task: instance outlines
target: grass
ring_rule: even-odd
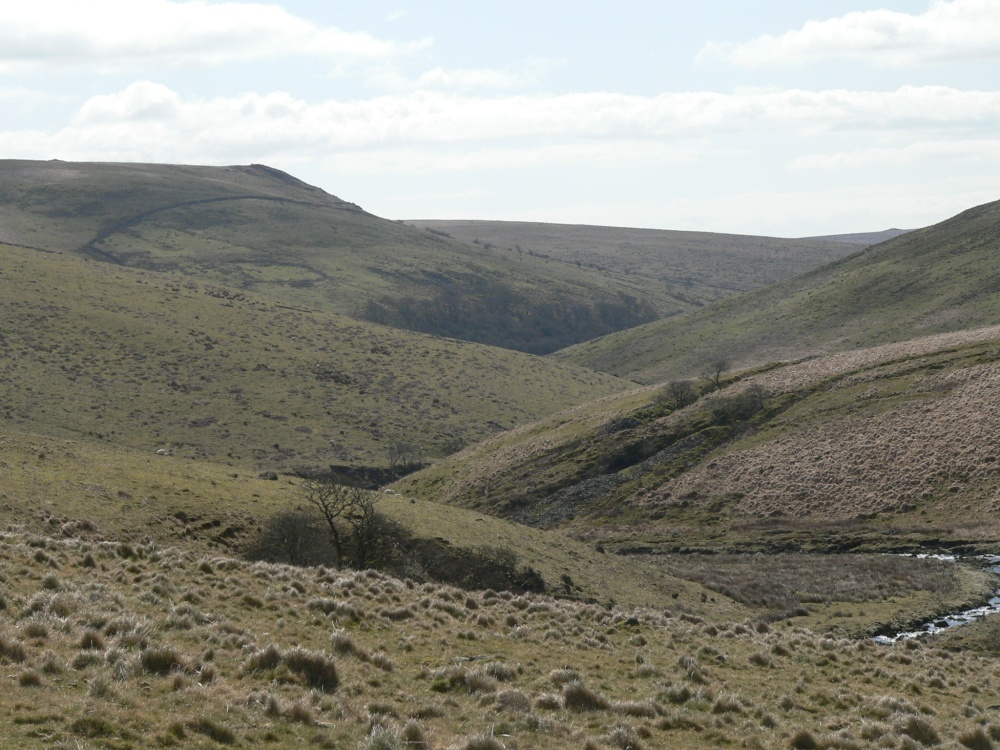
[[[3,589],[9,605],[0,617],[3,641],[15,645],[19,661],[1,677],[9,687],[0,694],[0,727],[7,747],[18,750],[59,742],[69,746],[198,747],[266,745],[272,747],[550,747],[554,749],[609,746],[702,748],[740,741],[768,749],[804,745],[807,734],[821,747],[897,745],[906,739],[982,744],[996,729],[990,707],[995,701],[996,656],[938,649],[932,641],[884,646],[811,631],[787,620],[764,627],[752,619],[707,613],[701,618],[677,610],[606,607],[544,597],[466,591],[398,580],[377,573],[289,568],[142,544],[124,558],[117,543],[7,533],[0,534]],[[73,611],[32,607],[53,570]],[[337,599],[363,613],[359,620],[345,619],[304,605],[325,598]],[[202,615],[188,629],[171,626],[181,596]],[[411,608],[418,616],[394,621],[378,614],[387,605]],[[80,650],[81,638],[100,631],[103,648]],[[434,601],[462,603],[453,615],[428,605]],[[27,624],[46,623],[46,636],[26,637]],[[390,671],[366,656],[378,653],[393,663]],[[148,635],[144,647],[130,637],[138,627]],[[246,606],[242,594],[261,600],[263,607]],[[86,554],[98,561],[96,568],[80,565]]]
[[[0,433],[0,475],[5,483],[0,491],[0,523],[30,532],[82,539],[118,539],[117,554],[124,560],[137,560],[142,548],[134,540],[152,539],[160,544],[219,554],[234,554],[251,544],[267,517],[281,510],[294,509],[303,503],[297,478],[284,476],[271,482],[209,462],[177,459],[100,443],[56,439],[42,436],[9,432]],[[652,606],[682,605],[699,611],[736,612],[731,603],[700,603],[699,588],[630,559],[601,553],[583,543],[474,512],[392,494],[382,494],[377,508],[424,538],[438,538],[455,547],[503,546],[517,551],[521,563],[538,569],[552,590],[574,598]],[[55,569],[39,586],[58,595],[59,578]],[[93,570],[101,564],[93,553],[82,555],[80,567]],[[202,559],[198,566],[207,577],[219,574],[210,560]],[[343,603],[331,602],[331,611],[349,612]],[[51,558],[43,548],[35,551],[42,563]],[[386,607],[386,612],[398,611],[405,620],[406,607]]]
[[[661,284],[638,284],[625,272],[605,272],[571,263],[491,249],[373,216],[354,205],[265,166],[204,167],[169,165],[6,161],[0,161],[0,240],[47,250],[82,253],[94,258],[148,270],[169,271],[203,283],[265,294],[282,303],[356,317],[363,315],[369,303],[435,299],[445,287],[478,299],[488,289],[505,289],[529,303],[541,300],[590,307],[620,304],[622,294],[650,301],[659,313],[675,312],[677,303]],[[521,341],[522,348],[532,350],[530,341]]]
[[[730,375],[727,389],[675,412],[659,386],[639,389],[552,416],[480,444],[398,482],[399,491],[574,533],[609,550],[679,551],[742,549],[753,551],[902,551],[946,545],[989,551],[1000,545],[1000,529],[996,522],[998,482],[993,436],[1000,425],[994,398],[1000,330],[991,328],[927,338]],[[722,421],[715,403],[751,388],[763,394],[761,410],[744,420]]]
[[[6,321],[0,342],[0,374],[5,386],[0,422],[19,430],[102,441],[153,452],[162,448],[174,457],[209,459],[247,471],[337,464],[386,466],[391,445],[406,442],[424,457],[438,456],[517,424],[628,387],[624,381],[518,353],[395,330],[313,310],[277,305],[272,299],[199,284],[178,277],[98,264],[73,257],[0,245],[0,305]]]
[[[997,324],[1000,281],[995,262],[1000,204],[991,203],[968,210],[942,223],[898,237],[867,250],[792,279],[721,302],[685,316],[663,320],[571,347],[558,355],[564,360],[649,383],[700,374],[706,360],[722,351],[739,367],[908,340],[920,336]]]
[[[636,285],[636,293],[657,300],[666,288],[674,309],[663,309],[663,315],[685,312],[734,294],[765,286],[796,276],[857,251],[859,246],[820,238],[789,239],[664,230],[498,221],[414,220],[407,224],[444,232],[457,239],[514,253],[522,262],[542,258],[608,273],[622,274]]]

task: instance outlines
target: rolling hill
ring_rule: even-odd
[[[0,245],[0,307],[4,322],[0,335],[0,424],[22,431],[105,441],[128,447],[216,461],[248,469],[284,470],[333,464],[386,466],[389,447],[406,443],[421,457],[439,456],[470,442],[565,407],[624,389],[628,382],[517,352],[402,331],[277,301],[271,297],[171,275],[96,262],[76,255],[46,252]]]
[[[610,549],[651,552],[740,549],[754,551],[916,550],[949,547],[995,551],[1000,543],[1000,472],[993,436],[1000,427],[995,393],[1000,370],[1000,328],[993,327],[885,345],[734,375],[718,393],[706,380],[694,403],[679,408],[668,387],[654,386],[606,398],[494,437],[399,481],[398,490],[539,526],[562,529]]]
[[[623,274],[642,282],[653,300],[664,287],[675,299],[700,307],[720,299],[796,276],[857,251],[858,237],[788,239],[701,232],[499,221],[413,220],[405,223],[427,229],[445,232],[457,239],[516,252],[519,258],[542,257],[606,273]]]
[[[210,167],[169,165],[4,161],[0,161],[0,241],[42,249],[70,252],[112,264],[183,274],[196,281],[267,294],[279,301],[425,332],[540,353],[689,307],[670,297],[665,289],[650,289],[621,273],[604,274],[565,263],[489,249],[373,216],[356,206],[265,165]]]
[[[959,331],[1000,322],[1000,266],[995,262],[1000,245],[1000,201],[975,207],[937,225],[910,232],[798,277],[721,302],[682,317],[663,320],[571,347],[555,355],[560,359],[647,383],[702,374],[706,363],[722,354],[733,366],[743,367],[905,340],[938,332]]]

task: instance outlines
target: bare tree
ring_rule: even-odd
[[[341,520],[350,512],[352,504],[349,490],[361,489],[338,484],[327,479],[317,478],[306,478],[301,485],[303,500],[316,511],[327,525],[331,542],[334,548],[338,565],[342,565],[344,558],[344,541],[340,526]]]
[[[388,446],[387,451],[387,456],[391,470],[403,467],[416,462],[418,458],[418,453],[415,447],[408,443],[401,441],[395,441]]]
[[[379,512],[375,506],[378,493],[361,487],[341,484],[326,478],[310,478],[303,481],[302,488],[304,502],[315,510],[326,525],[337,559],[337,564],[362,569],[370,567],[384,567],[390,562],[394,549],[405,535],[403,527]]]
[[[731,365],[730,361],[724,354],[711,357],[705,364],[704,369],[704,374],[714,385],[716,390],[721,390],[721,378],[724,373],[730,369]]]

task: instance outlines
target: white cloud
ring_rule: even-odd
[[[389,148],[339,152],[325,159],[324,164],[336,173],[367,175],[378,174],[525,169],[575,166],[584,163],[591,169],[640,165],[688,164],[696,161],[699,152],[691,144],[667,143],[645,140],[582,140],[577,142],[482,148]]]
[[[0,73],[42,66],[93,66],[103,70],[123,70],[139,65],[171,66],[213,64],[301,55],[337,60],[371,60],[391,57],[429,44],[427,40],[409,44],[379,39],[369,34],[320,26],[295,16],[276,5],[248,2],[205,3],[200,1],[152,0],[34,0],[24,3],[5,2],[0,9]]]
[[[518,88],[535,81],[535,76],[491,69],[460,69],[446,70],[439,67],[423,73],[415,78],[408,78],[396,69],[384,69],[371,72],[367,78],[368,82],[382,89],[397,90],[442,90],[446,89],[470,91],[475,90],[497,90]]]
[[[144,158],[216,162],[223,159],[262,160],[275,153],[315,159],[346,151],[376,151],[421,160],[408,152],[431,147],[429,161],[441,159],[451,170],[496,162],[523,163],[515,152],[527,159],[611,158],[612,153],[628,161],[645,149],[657,158],[672,159],[678,144],[740,133],[808,135],[834,131],[909,132],[921,139],[958,129],[967,138],[977,129],[994,133],[1000,120],[1000,92],[962,91],[944,87],[904,87],[894,92],[806,91],[770,91],[669,93],[648,97],[596,92],[556,96],[469,96],[423,91],[352,101],[328,100],[311,103],[286,92],[252,93],[208,99],[187,99],[162,84],[139,80],[121,91],[86,100],[73,119],[58,131],[0,132],[0,148],[5,154],[46,158],[134,159],[136,150],[150,153]],[[457,150],[444,156],[433,151],[449,147]]]
[[[943,61],[991,59],[1000,57],[1000,0],[937,0],[923,14],[915,15],[883,9],[852,12],[841,17],[822,21],[809,21],[803,27],[777,36],[765,35],[744,43],[734,45],[709,42],[698,55],[699,60],[723,59],[740,66],[787,65],[812,60],[854,58],[869,59],[885,65],[904,65]]]

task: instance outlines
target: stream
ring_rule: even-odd
[[[875,642],[887,644],[902,640],[936,634],[944,630],[978,620],[992,614],[1000,613],[1000,589],[998,589],[988,603],[982,606],[952,614],[936,617],[922,625],[920,629],[912,631],[904,631],[888,636],[878,636],[874,638]],[[980,559],[986,559],[990,568],[994,573],[1000,574],[1000,556],[986,556]],[[956,561],[957,557],[953,555],[920,555],[920,557],[932,557],[943,560]]]

